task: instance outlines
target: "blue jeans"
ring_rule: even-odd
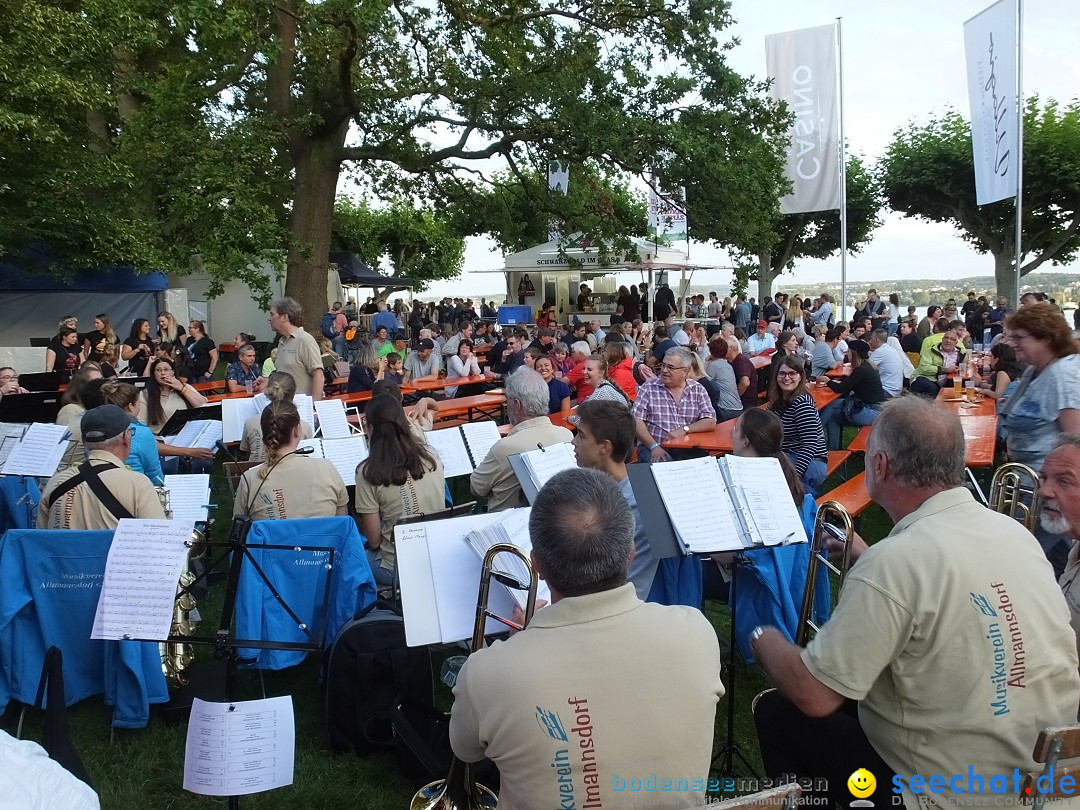
[[[848,396],[829,403],[821,412],[821,418],[823,425],[828,450],[840,450],[842,428],[846,425],[866,426],[873,423],[881,410],[864,406],[856,408]]]
[[[895,335],[898,330],[899,324],[898,322],[887,324],[887,331],[889,337]]]
[[[339,336],[332,339],[332,347],[335,354],[343,358],[346,356],[346,340],[344,336]]]
[[[821,492],[822,486],[827,475],[827,466],[826,462],[820,459],[814,459],[808,464],[806,472],[801,477],[802,482],[815,496]]]
[[[394,571],[389,569],[383,568],[380,563],[377,549],[366,549],[366,553],[368,560],[375,582],[380,585],[394,585]]]
[[[937,382],[928,378],[920,376],[916,376],[912,378],[910,385],[910,391],[915,394],[932,399],[937,397],[940,387]]]

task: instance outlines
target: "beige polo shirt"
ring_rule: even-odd
[[[725,691],[720,678],[721,662],[716,633],[700,611],[688,607],[647,604],[637,598],[632,584],[594,594],[563,599],[537,612],[527,630],[471,655],[458,676],[449,732],[454,752],[468,762],[490,757],[501,773],[500,810],[569,807],[640,808],[685,808],[703,803],[711,757],[716,705]],[[654,789],[617,791],[621,780],[626,788],[633,779]],[[686,780],[683,790],[673,790],[680,779]]]
[[[37,529],[109,530],[117,528],[118,520],[96,497],[85,481],[58,498],[51,508],[45,508],[57,486],[78,474],[78,467],[71,467],[53,476],[46,485],[39,505]],[[157,493],[150,481],[145,475],[126,468],[121,460],[111,453],[93,449],[87,459],[97,465],[104,463],[109,467],[98,472],[99,476],[107,488],[135,519],[164,519],[165,515]]]
[[[301,327],[290,336],[281,336],[278,346],[275,362],[276,370],[290,374],[295,380],[297,394],[311,394],[311,374],[314,370],[323,368],[321,354],[316,340]]]
[[[148,426],[155,435],[159,434],[161,429],[176,412],[188,408],[188,402],[174,389],[169,389],[167,395],[161,399],[164,417],[162,422],[151,424],[149,420],[147,397],[148,393],[145,389],[139,393],[137,419]]]
[[[436,466],[417,481],[410,476],[401,486],[377,486],[368,482],[362,475],[363,470],[370,460],[366,460],[356,467],[354,508],[358,517],[369,514],[380,514],[383,526],[382,540],[377,552],[381,568],[393,570],[396,564],[396,551],[393,535],[394,528],[401,519],[418,514],[431,514],[445,510],[445,478],[443,466],[437,453],[431,450]]]
[[[276,464],[265,479],[259,477],[266,464],[247,470],[238,484],[234,502],[234,515],[249,514],[253,520],[292,519],[336,516],[338,508],[348,505],[348,497],[345,486],[338,471],[330,461],[289,454]]]
[[[261,426],[261,414],[256,414],[249,417],[245,422],[242,432],[242,437],[239,450],[248,454],[248,461],[266,461],[266,451],[263,441],[263,436]],[[313,431],[306,421],[301,420],[300,425],[302,439],[312,439]]]
[[[487,511],[494,512],[527,505],[518,480],[508,461],[508,456],[537,449],[538,444],[545,446],[572,441],[574,435],[566,428],[553,425],[547,415],[523,421],[515,426],[508,435],[494,444],[485,458],[475,469],[470,480],[470,489],[474,495],[488,498]]]
[[[1043,727],[1075,723],[1080,689],[1076,643],[1065,600],[1038,542],[1017,522],[976,503],[965,488],[938,493],[898,523],[890,534],[863,554],[848,575],[835,613],[801,655],[812,676],[843,696],[859,701],[859,720],[870,742],[894,772],[906,781],[912,774],[944,776],[946,784],[942,794],[903,792],[904,804],[914,810],[921,800],[942,805],[964,796],[948,789],[951,775],[967,776],[969,767],[986,776],[1037,769],[1031,757],[1036,734]]]

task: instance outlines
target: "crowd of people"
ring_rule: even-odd
[[[237,482],[233,511],[261,520],[354,515],[377,583],[389,587],[396,579],[395,527],[401,520],[447,508],[446,470],[425,437],[439,409],[437,399],[501,389],[510,430],[478,462],[467,484],[491,513],[527,504],[510,455],[570,442],[580,468],[559,473],[539,491],[530,518],[533,562],[553,595],[526,630],[472,656],[458,675],[450,733],[455,752],[465,760],[493,759],[502,771],[502,802],[509,807],[546,806],[567,796],[624,806],[619,786],[669,780],[684,787],[648,798],[678,808],[704,801],[716,703],[724,693],[716,633],[700,611],[702,596],[728,593],[719,559],[656,557],[626,467],[686,457],[677,440],[730,423],[734,455],[777,458],[809,541],[830,451],[842,447],[845,426],[874,425],[865,455],[866,491],[896,524],[889,536],[868,548],[858,535],[849,539],[856,559],[834,615],[806,648],[798,648],[787,628],[758,627],[747,637],[755,658],[776,687],[754,710],[763,761],[770,776],[827,777],[829,801],[847,805],[846,778],[860,766],[872,770],[881,786],[919,774],[1009,773],[1030,768],[1035,730],[1074,721],[1080,701],[1080,555],[1080,356],[1074,332],[1053,304],[1029,293],[1014,310],[1006,298],[931,305],[921,321],[870,289],[850,322],[837,321],[836,302],[826,293],[811,301],[779,293],[763,300],[693,296],[682,304],[662,285],[650,301],[643,290],[620,290],[620,319],[561,324],[543,307],[543,325],[498,327],[493,307],[452,298],[430,305],[370,300],[360,308],[334,303],[311,332],[296,301],[278,298],[268,308],[277,343],[262,364],[252,335],[237,335],[231,357],[223,359],[200,320],[182,327],[165,311],[152,338],[148,320],[138,319],[122,343],[103,313],[86,336],[66,317],[47,353],[47,366],[66,375],[60,416],[81,450],[43,489],[37,525],[42,528],[111,529],[121,517],[162,517],[155,488],[169,470],[206,468],[212,453],[167,445],[159,432],[173,414],[207,402],[195,384],[216,377],[237,397],[264,392],[270,404],[244,425],[240,451],[255,463]],[[1041,473],[1043,508],[1037,535],[978,504],[964,486],[965,447],[958,416],[931,403],[949,375],[963,374],[997,402],[1003,455]],[[350,392],[368,392],[361,423],[370,453],[347,482],[328,460],[303,458],[296,450],[313,433],[293,402],[298,393],[318,399],[340,384]],[[673,597],[669,581],[686,576],[696,584],[696,597]],[[447,379],[442,395],[410,392],[410,382]],[[812,392],[826,386],[840,396],[819,411]],[[17,394],[17,374],[0,368],[3,395]],[[141,391],[124,376],[145,377]]]

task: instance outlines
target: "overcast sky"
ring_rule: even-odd
[[[772,33],[826,24],[842,17],[846,137],[850,147],[875,161],[897,128],[951,106],[968,115],[962,23],[992,3],[988,0],[899,0],[890,3],[853,0],[734,0],[732,12],[737,22],[729,31],[742,42],[728,54],[729,64],[743,75],[765,76],[764,36]],[[883,225],[861,254],[849,256],[848,277],[851,283],[897,278],[958,278],[976,275],[993,275],[992,257],[975,254],[951,228],[885,213]],[[1075,0],[1023,0],[1023,92],[1066,102],[1080,95],[1080,49],[1075,48],[1080,25],[1080,3]],[[501,275],[474,275],[471,271],[502,267],[501,254],[490,239],[469,239],[462,280],[435,284],[424,295],[500,293],[504,288]],[[824,261],[807,260],[783,277],[798,283],[839,279],[839,257]],[[729,265],[726,251],[691,242],[691,259],[704,264]],[[727,269],[695,274],[694,284],[728,283],[731,273]]]

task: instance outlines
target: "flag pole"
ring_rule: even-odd
[[[1023,122],[1025,102],[1023,91],[1023,50],[1022,46],[1023,36],[1023,0],[1017,0],[1017,43],[1016,66],[1017,112],[1017,163],[1015,209],[1016,213],[1015,228],[1015,282],[1013,306],[1018,308],[1021,291],[1022,229],[1023,150]]]
[[[846,192],[846,149],[844,117],[844,77],[842,47],[842,17],[837,17],[838,72],[839,76],[839,181],[841,290],[840,312],[845,313],[847,304],[847,227]],[[842,313],[837,319],[843,318]]]

